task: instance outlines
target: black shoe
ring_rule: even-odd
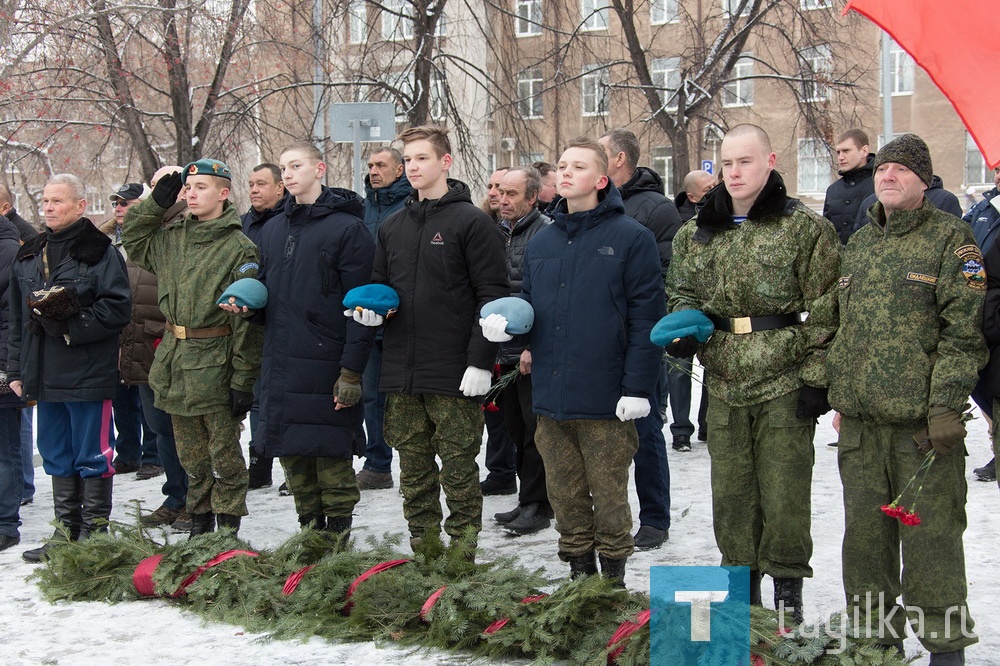
[[[613,559],[600,554],[599,559],[601,567],[602,576],[612,582],[612,587],[624,589],[626,588],[624,581],[627,558]]]
[[[942,653],[933,653],[930,655],[929,666],[964,666],[965,662],[964,655],[964,650],[959,650]]]
[[[508,482],[499,482],[488,477],[480,483],[481,491],[483,496],[494,495],[511,495],[517,493],[517,486],[516,479],[513,479]]]
[[[228,514],[220,514],[216,514],[217,525],[219,529],[232,529],[235,536],[238,532],[241,524],[241,516]]]
[[[505,530],[509,533],[515,536],[522,536],[540,531],[547,528],[551,525],[551,518],[545,514],[538,503],[533,503],[523,507],[519,515],[512,521],[505,525]]]
[[[20,536],[0,535],[0,552],[14,546],[20,543]]]
[[[595,551],[590,551],[581,556],[567,558],[570,565],[570,575],[571,579],[575,579],[584,576],[596,575],[598,572]]]
[[[678,435],[673,438],[672,448],[676,451],[681,452],[688,452],[692,449],[689,435]]]
[[[290,496],[293,494],[288,487],[287,482],[283,482],[279,487],[278,491],[279,495],[284,496]]]
[[[56,544],[53,542],[47,542],[40,547],[22,552],[22,559],[31,563],[40,563],[45,559],[48,550]]]
[[[494,514],[494,520],[501,525],[507,525],[517,518],[521,514],[522,507],[519,505],[512,510],[507,512],[502,512]]]
[[[697,441],[702,442],[707,442],[708,436],[707,430],[699,429],[697,433]]]
[[[161,475],[164,473],[164,469],[161,465],[143,464],[136,472],[136,480],[147,480]]]
[[[210,512],[206,513],[194,513],[190,514],[191,524],[190,537],[192,538],[201,534],[212,532],[215,530],[215,514]]]
[[[29,497],[27,498],[23,498],[20,502],[20,506],[25,506],[29,505],[33,503],[33,497]]]
[[[782,607],[786,617],[790,614],[795,627],[803,623],[802,602],[802,578],[776,578],[773,580],[774,586],[774,600],[775,610],[781,612]]]
[[[997,480],[995,458],[990,460],[987,464],[982,467],[974,469],[973,472],[979,481],[989,482],[993,482]]]
[[[362,469],[356,476],[357,483],[359,490],[390,489],[394,487],[394,482],[391,472],[376,472],[372,470]]]
[[[114,460],[112,464],[116,474],[124,474],[137,472],[141,466],[139,461],[124,461],[119,458]]]
[[[641,525],[633,538],[635,550],[643,551],[660,548],[669,537],[668,530],[663,530],[647,525]]]

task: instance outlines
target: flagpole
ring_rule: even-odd
[[[881,42],[882,93],[883,101],[883,136],[882,145],[892,140],[893,133],[892,95],[891,66],[891,39],[888,33],[883,30]]]

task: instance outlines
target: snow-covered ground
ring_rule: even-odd
[[[21,551],[37,546],[51,531],[52,508],[49,481],[40,467],[36,470],[38,491],[33,504],[22,509],[22,544],[0,554],[0,663],[7,666],[37,664],[109,665],[184,664],[223,665],[431,664],[444,665],[468,663],[469,657],[457,653],[405,650],[371,644],[331,644],[315,638],[304,641],[268,641],[233,626],[203,623],[199,617],[159,600],[110,605],[102,603],[47,603],[26,576],[34,569],[20,558]],[[979,666],[1000,665],[1000,602],[995,587],[1000,564],[1000,495],[996,484],[976,482],[970,471],[990,458],[985,422],[980,418],[971,422],[967,459],[969,527],[965,537],[970,607],[981,642],[967,650],[967,663]],[[648,589],[650,566],[718,564],[719,558],[712,531],[708,453],[704,444],[696,443],[691,453],[677,453],[668,447],[672,498],[670,539],[661,549],[635,554],[629,561],[626,582],[633,589]],[[804,591],[807,618],[817,619],[843,608],[840,557],[843,516],[835,448],[826,445],[836,439],[829,415],[821,420],[815,441],[816,457],[813,479],[814,578],[806,581]],[[509,538],[492,520],[492,514],[513,508],[516,497],[485,497],[481,559],[514,554],[528,567],[543,567],[553,577],[564,575],[567,567],[556,559],[554,528],[523,538]],[[291,499],[276,493],[283,474],[275,463],[275,487],[249,492],[249,512],[240,534],[256,547],[276,547],[299,528]],[[360,543],[367,535],[406,531],[399,493],[395,490],[365,491],[356,509],[353,534]],[[116,479],[114,519],[128,519],[128,500],[141,499],[149,510],[161,504],[160,479],[137,481],[132,473]],[[906,648],[910,655],[921,649],[915,639],[907,639]],[[769,579],[765,579],[764,602],[770,597]],[[633,517],[639,507],[632,492]],[[692,413],[697,414],[697,389]]]

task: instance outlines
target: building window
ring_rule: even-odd
[[[349,34],[349,40],[351,44],[359,44],[364,42],[367,36],[367,0],[351,0],[348,8]]]
[[[724,107],[733,107],[752,106],[754,99],[754,82],[752,78],[754,61],[749,55],[743,55],[737,62],[732,71],[732,80],[723,86],[722,101]]]
[[[107,209],[106,206],[107,197],[100,196],[96,189],[88,186],[85,190],[87,205],[87,211],[91,216],[96,217],[104,215]]]
[[[908,95],[913,93],[914,87],[914,62],[911,56],[892,39],[890,47],[891,95]]]
[[[441,121],[445,119],[447,111],[447,84],[443,73],[439,71],[434,71],[431,76],[430,85],[429,112],[432,119],[436,121]]]
[[[673,196],[672,190],[673,168],[672,147],[657,147],[653,149],[650,167],[656,172],[663,178],[664,187],[664,194],[669,197]]]
[[[413,5],[406,0],[384,0],[382,16],[382,38],[389,41],[413,38],[414,31],[412,17]]]
[[[749,16],[752,0],[722,0],[723,12],[726,17],[739,16]]]
[[[610,8],[606,5],[606,0],[581,0],[582,6],[582,20],[581,29],[587,31],[604,30],[608,29]]]
[[[993,174],[993,170],[989,168],[981,153],[979,148],[971,134],[966,131],[965,152],[965,185],[979,185],[992,184],[994,181]]]
[[[831,0],[800,0],[800,8],[803,10],[825,9],[832,7]]]
[[[818,193],[825,192],[831,182],[831,168],[832,162],[829,150],[822,139],[798,139],[798,176],[797,187],[798,193]]]
[[[830,46],[825,44],[806,48],[799,52],[802,83],[802,100],[808,102],[817,102],[829,99],[830,93],[829,83],[831,79],[833,68],[832,54]]]
[[[515,36],[522,37],[541,35],[542,9],[541,0],[515,0]]]
[[[679,9],[678,0],[651,0],[650,7],[650,20],[652,24],[663,24],[675,22],[679,20]]]
[[[534,119],[543,117],[542,94],[543,81],[541,68],[521,71],[518,76],[518,112],[521,117]]]
[[[666,110],[677,111],[679,102],[677,92],[681,85],[680,58],[661,58],[652,60],[650,64],[650,72],[653,85],[657,90],[662,104],[664,104]]]
[[[585,68],[581,80],[581,99],[583,116],[603,116],[608,114],[608,102],[609,80],[607,69],[597,65],[590,65]]]

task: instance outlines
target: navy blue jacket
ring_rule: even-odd
[[[324,188],[313,205],[298,205],[290,197],[283,211],[264,226],[260,248],[261,265],[258,277],[268,288],[268,302],[262,314],[252,321],[265,324],[260,390],[259,436],[265,443],[265,456],[308,456],[347,459],[364,451],[365,441],[361,429],[363,405],[334,411],[333,389],[342,367],[361,373],[366,366],[374,331],[344,316],[343,298],[347,291],[370,281],[375,244],[362,221],[362,200],[352,190]]]
[[[529,243],[525,259],[521,297],[532,303],[535,313],[534,326],[527,336],[532,355],[533,412],[558,420],[615,418],[616,405],[622,396],[649,397],[657,380],[663,350],[652,344],[648,336],[654,324],[665,314],[664,291],[656,242],[652,232],[625,214],[620,192],[610,183],[600,194],[599,206],[589,211],[568,214],[564,199],[552,210],[554,222],[539,231]]]
[[[991,204],[991,200],[998,194],[998,189],[995,187],[983,195],[984,199],[976,204],[961,218],[969,223],[977,244],[984,254],[993,247],[1000,231],[1000,212]]]
[[[842,244],[846,244],[854,230],[858,217],[858,212],[862,207],[864,200],[874,194],[873,167],[875,155],[869,154],[865,164],[857,168],[840,173],[840,177],[827,188],[822,215],[833,224],[838,233]]]
[[[0,214],[0,370],[6,372],[8,351],[7,344],[9,333],[9,310],[8,299],[11,271],[11,267],[20,245],[19,232],[16,226],[7,218]],[[4,395],[0,395],[0,407],[16,407],[23,406],[23,402],[12,391]]]
[[[288,203],[292,199],[287,190],[282,199],[272,208],[259,212],[252,207],[247,212],[241,216],[242,232],[256,244],[260,248],[264,226],[267,222],[283,212]]]
[[[372,235],[373,239],[377,238],[379,227],[391,214],[401,209],[412,192],[412,188],[404,172],[398,179],[388,186],[376,189],[371,186],[369,176],[365,176],[365,183],[366,195],[364,213],[364,223]]]

